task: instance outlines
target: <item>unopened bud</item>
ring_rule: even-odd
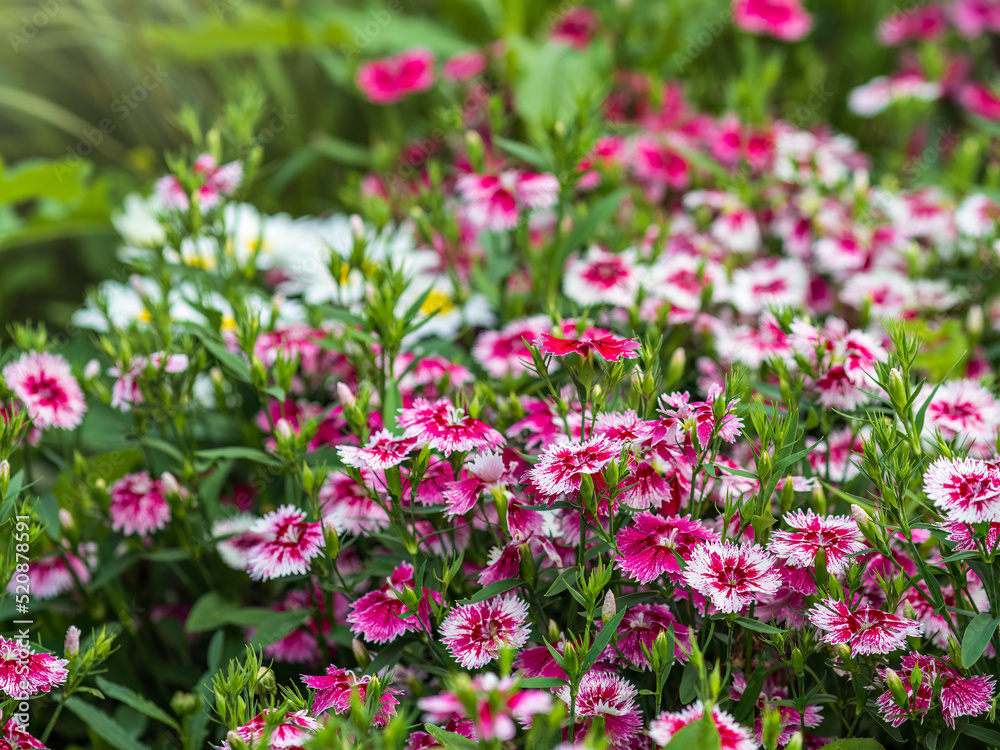
[[[790,659],[790,663],[796,675],[801,675],[804,671],[804,658],[800,649],[796,647],[792,651]]]
[[[887,668],[885,672],[885,681],[895,703],[901,708],[907,709],[909,701],[905,688],[898,674],[892,668]]]
[[[356,660],[361,668],[366,668],[371,661],[371,654],[360,640],[356,639],[352,639],[352,651]]]
[[[975,304],[970,307],[967,315],[966,324],[970,335],[974,338],[978,339],[982,334],[984,326],[984,316],[982,306]]]
[[[563,654],[564,668],[570,680],[574,680],[579,674],[581,669],[581,663],[578,651],[572,642],[567,642],[564,646]]]
[[[66,633],[64,644],[64,655],[68,658],[74,656],[79,652],[79,648],[81,631],[75,626],[70,626]]]
[[[171,709],[180,717],[191,716],[199,712],[200,707],[198,698],[190,693],[181,691],[177,691],[173,696],[170,703]]]
[[[550,643],[554,643],[558,641],[560,637],[560,632],[557,623],[552,619],[550,619],[548,625],[548,639]]]
[[[269,668],[261,666],[258,671],[257,676],[257,680],[255,688],[260,694],[270,694],[274,692],[276,688],[276,679],[273,671]]]
[[[274,433],[278,440],[287,441],[293,437],[294,433],[290,423],[286,419],[282,418],[275,423]]]
[[[333,525],[324,523],[323,530],[326,556],[332,561],[336,560],[339,555],[340,546],[338,533]]]
[[[167,495],[173,497],[180,496],[182,489],[176,477],[170,472],[164,472],[161,476],[160,480],[164,490]]]
[[[763,712],[762,723],[762,737],[764,747],[769,749],[776,747],[777,740],[781,733],[782,726],[781,717],[779,708],[771,705],[766,705]]]
[[[683,375],[686,362],[686,353],[683,347],[676,349],[671,355],[666,374],[667,382],[672,384],[678,382]]]
[[[786,745],[784,746],[784,750],[802,750],[804,743],[804,738],[802,732],[798,731],[793,734]]]
[[[346,407],[354,406],[355,402],[355,396],[348,386],[342,382],[338,382],[336,388],[338,400]]]
[[[92,380],[100,374],[101,367],[99,361],[96,359],[91,359],[85,367],[83,372],[84,378],[86,381]]]
[[[356,242],[363,242],[366,238],[367,233],[365,227],[364,222],[360,216],[356,214],[351,214],[349,218],[349,223],[352,234]]]
[[[608,590],[605,596],[602,608],[602,618],[605,623],[613,619],[617,613],[615,596],[611,590]]]
[[[762,484],[765,483],[772,473],[772,463],[770,454],[765,450],[761,450],[756,462],[758,477]]]
[[[812,489],[812,506],[816,514],[824,516],[827,514],[827,499],[822,485],[817,482]]]
[[[903,380],[901,372],[898,368],[893,368],[891,371],[887,390],[894,406],[897,410],[902,409],[905,405],[907,400],[906,393],[906,386]]]
[[[914,667],[910,675],[910,684],[911,688],[914,692],[918,691],[923,681],[923,674],[918,662]]]
[[[226,738],[228,746],[233,750],[249,750],[248,746],[236,730],[230,730],[227,734]]]

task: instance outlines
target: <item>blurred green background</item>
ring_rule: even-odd
[[[205,127],[229,109],[259,123],[248,129],[266,150],[251,196],[263,210],[318,214],[349,205],[358,172],[391,163],[403,144],[430,133],[445,101],[434,90],[390,108],[362,101],[353,80],[359,62],[416,46],[428,47],[441,58],[504,38],[545,39],[558,18],[577,5],[569,0],[406,0],[335,2],[308,0],[4,0],[0,14],[0,326],[30,318],[61,328],[89,285],[114,274],[116,241],[109,217],[129,190],[145,190],[166,168],[163,154],[191,147],[190,122],[196,116]],[[584,3],[602,19],[598,39],[612,51],[615,67],[681,80],[691,100],[713,114],[731,109],[747,120],[780,115],[803,127],[823,122],[853,135],[875,155],[900,151],[902,132],[892,120],[861,121],[845,111],[848,90],[896,67],[895,54],[875,42],[876,23],[894,7],[891,0],[828,0],[806,3],[814,18],[814,30],[803,42],[789,45],[736,33],[726,0],[605,0]],[[231,159],[249,146],[235,142],[226,145]]]

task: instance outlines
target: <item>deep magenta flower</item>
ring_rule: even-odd
[[[321,524],[306,522],[306,513],[291,505],[284,505],[257,521],[250,530],[261,538],[247,553],[248,572],[253,580],[269,580],[289,575],[306,573],[313,558],[317,556],[325,545]]]
[[[352,695],[356,695],[359,702],[364,705],[367,699],[367,692],[371,679],[370,675],[359,677],[353,672],[330,665],[326,670],[324,675],[313,676],[301,675],[303,683],[316,691],[312,706],[312,715],[317,716],[331,710],[336,714],[347,714],[351,709]],[[395,697],[403,691],[389,687],[383,687],[378,709],[372,719],[374,726],[385,726],[396,713],[396,707],[400,701]]]
[[[501,648],[518,649],[526,643],[528,636],[527,617],[528,609],[526,603],[514,596],[509,595],[453,608],[440,627],[442,640],[459,663],[468,668],[479,668],[498,657]]]
[[[696,547],[691,555],[684,577],[685,582],[695,590],[710,599],[713,605],[721,612],[736,613],[763,595],[774,595],[782,585],[777,558],[762,548],[748,543],[736,544],[728,542],[713,542]]]
[[[674,657],[681,663],[687,661],[687,655],[691,650],[689,631],[687,627],[679,623],[666,605],[639,604],[628,609],[618,628],[618,640],[616,647],[624,659],[632,665],[641,669],[650,668],[644,649],[650,652],[657,637],[661,632],[667,632],[672,626],[675,638]]]
[[[64,668],[68,661],[56,657],[49,653],[35,653],[26,645],[16,640],[8,640],[0,636],[0,691],[13,698],[21,698],[43,692],[47,692],[65,682],[69,672]]]
[[[677,582],[681,579],[682,572],[676,556],[688,561],[694,547],[699,544],[719,541],[719,536],[706,528],[698,521],[692,520],[689,515],[665,517],[646,512],[637,515],[632,526],[621,529],[616,538],[620,556],[616,560],[619,568],[626,572],[635,581],[646,584],[666,574]]]
[[[774,531],[769,547],[770,551],[786,561],[790,567],[809,568],[813,566],[816,554],[820,549],[824,550],[829,571],[834,574],[845,573],[852,560],[852,556],[867,548],[854,518],[843,516],[818,516],[810,510],[804,512],[800,510],[784,515],[785,522],[795,530],[791,531]]]
[[[802,7],[799,0],[734,0],[733,9],[735,23],[743,30],[756,34],[766,34],[785,41],[797,41],[810,32],[812,22],[811,17]]]
[[[46,750],[45,745],[28,733],[27,729],[22,726],[17,718],[11,718],[6,724],[0,732],[0,750]]]
[[[849,643],[852,655],[887,654],[904,646],[908,636],[920,636],[923,629],[919,623],[878,609],[865,604],[853,611],[843,602],[827,599],[820,602],[809,613],[809,619],[817,628],[826,631],[821,640],[830,644]]]
[[[411,94],[429,89],[434,84],[434,57],[430,51],[418,48],[409,50],[393,57],[368,62],[360,67],[357,77],[358,86],[370,101],[380,104],[391,104]]]
[[[614,362],[623,359],[633,359],[638,357],[638,350],[642,347],[637,340],[624,338],[600,328],[589,328],[581,334],[573,334],[574,338],[559,338],[546,333],[541,334],[540,352],[560,356],[564,356],[575,353],[585,357],[594,352],[603,359]]]
[[[23,354],[3,368],[2,374],[7,386],[26,407],[35,427],[43,430],[48,428],[73,429],[79,425],[87,408],[83,394],[65,359],[59,355],[34,351]]]
[[[414,568],[408,563],[402,563],[395,568],[384,586],[377,590],[369,592],[355,601],[347,618],[355,635],[373,643],[387,643],[408,632],[419,631],[430,632],[430,596],[440,602],[441,594],[423,588],[417,614],[406,616],[406,606],[400,597],[402,588],[415,589]]]

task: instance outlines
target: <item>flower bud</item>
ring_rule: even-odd
[[[674,350],[672,354],[667,368],[666,377],[667,382],[672,384],[678,382],[683,375],[686,362],[686,351],[681,347]]]
[[[367,667],[371,662],[371,654],[360,640],[356,639],[352,639],[352,651],[356,660],[362,669]]]
[[[273,671],[269,668],[263,666],[258,670],[256,682],[255,690],[262,694],[272,694],[276,689],[276,679]]]
[[[801,731],[798,731],[793,734],[784,747],[784,750],[802,750],[804,741],[803,735]]]
[[[315,487],[315,475],[308,463],[303,462],[302,477],[303,488],[308,495],[311,495]]]
[[[570,681],[573,681],[579,674],[582,666],[579,653],[572,642],[567,642],[564,646],[563,654],[564,668]]]
[[[892,368],[890,375],[887,391],[892,401],[893,405],[898,411],[904,408],[907,400],[906,393],[906,386],[903,380],[901,372],[898,368]]]
[[[796,647],[792,651],[790,659],[790,663],[796,675],[801,675],[804,671],[804,658],[800,649]]]
[[[200,700],[194,695],[181,691],[176,691],[171,700],[170,706],[174,713],[182,717],[191,716],[199,712],[200,708]]]
[[[366,238],[367,233],[365,227],[363,219],[358,214],[351,214],[349,218],[349,223],[352,235],[356,242],[363,242]]]
[[[91,359],[84,368],[83,375],[86,381],[92,380],[100,374],[100,362],[96,359]]]
[[[279,442],[289,442],[294,436],[294,432],[288,420],[281,418],[275,423],[274,434]]]
[[[892,668],[887,668],[885,672],[885,681],[896,705],[907,710],[909,701],[905,688],[898,674]]]
[[[161,476],[160,481],[167,496],[174,497],[178,497],[181,495],[182,489],[176,477],[171,472],[164,472]]]
[[[617,613],[615,596],[611,590],[608,590],[605,596],[602,608],[602,618],[605,623],[613,619]]]
[[[918,662],[917,664],[915,664],[910,676],[910,686],[914,693],[918,691],[923,681],[923,674]]]
[[[548,625],[548,641],[551,643],[555,643],[559,640],[560,636],[560,632],[557,623],[552,619],[550,619]]]
[[[240,736],[236,730],[231,730],[227,733],[226,740],[230,749],[233,750],[249,750],[248,746],[244,740]]]
[[[762,723],[762,737],[764,747],[769,750],[776,747],[777,740],[781,733],[781,716],[779,708],[771,705],[766,705],[763,712]]]
[[[0,460],[0,495],[4,495],[6,492],[9,485],[10,475],[10,466],[8,460]]]
[[[354,406],[356,401],[353,393],[347,385],[342,382],[338,382],[336,388],[338,400],[346,407]]]
[[[968,312],[966,322],[969,333],[973,338],[978,339],[982,334],[984,326],[984,316],[982,306],[975,304],[970,307]]]
[[[69,658],[78,654],[79,650],[81,631],[75,626],[70,626],[66,633],[64,644],[64,656]]]

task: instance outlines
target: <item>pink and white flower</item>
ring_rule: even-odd
[[[794,531],[781,530],[773,532],[769,550],[786,561],[789,566],[799,568],[812,568],[817,552],[822,549],[826,555],[827,569],[834,574],[841,574],[849,567],[855,555],[865,549],[866,545],[855,520],[846,516],[818,516],[810,510],[804,512],[800,510],[785,515],[784,520]]]
[[[583,475],[593,475],[598,473],[618,455],[610,441],[602,437],[595,437],[581,443],[557,443],[549,446],[541,455],[535,466],[529,469],[522,481],[528,481],[543,495],[551,497],[561,494],[579,491]]]
[[[409,50],[393,57],[372,61],[361,66],[357,75],[358,86],[369,100],[378,104],[388,104],[396,102],[411,94],[429,89],[434,84],[434,57],[430,51],[418,48]]]
[[[499,677],[495,674],[487,672],[473,677],[468,687],[474,699],[473,705],[469,705],[453,690],[421,698],[417,702],[418,708],[425,712],[424,719],[440,724],[447,722],[449,727],[456,726],[454,731],[472,739],[509,741],[514,738],[518,725],[529,725],[536,714],[549,714],[552,706],[552,697],[547,691],[521,688],[518,680],[510,677]]]
[[[719,542],[719,536],[688,515],[664,517],[648,513],[639,513],[635,518],[633,525],[622,529],[616,537],[620,557],[616,558],[616,563],[632,580],[646,584],[665,574],[675,581],[682,580],[682,572],[676,556],[688,561],[694,548],[707,542]]]
[[[260,541],[247,551],[248,574],[255,580],[269,580],[290,575],[303,574],[308,572],[311,560],[318,555],[325,544],[321,524],[306,521],[306,513],[291,505],[284,505],[257,521],[250,531],[260,536]]]
[[[488,425],[467,415],[464,410],[457,407],[446,398],[432,402],[426,399],[416,399],[411,407],[400,410],[397,421],[406,438],[415,438],[419,445],[428,445],[447,456],[454,452],[462,452],[484,448],[498,448],[505,443],[503,435]]]
[[[774,595],[781,586],[781,577],[778,568],[778,559],[763,548],[747,543],[737,544],[728,542],[711,542],[694,548],[683,575],[684,581],[696,591],[707,597],[720,612],[737,613],[763,595]]]
[[[844,602],[827,599],[817,604],[809,613],[809,619],[817,628],[826,631],[820,640],[830,644],[849,644],[852,655],[887,654],[905,646],[907,636],[920,636],[923,630],[919,623],[899,616],[887,613],[864,603],[853,612]]]
[[[618,253],[611,253],[596,245],[590,248],[584,256],[571,259],[564,270],[563,287],[565,294],[580,305],[585,307],[604,304],[626,308],[634,306],[640,283],[639,270],[636,265],[636,254],[634,250],[628,250]]]
[[[757,314],[771,307],[789,307],[798,308],[805,302],[809,288],[809,277],[806,268],[797,258],[763,258],[733,272],[728,294],[731,302],[739,312],[749,315]]]
[[[343,715],[350,712],[352,701],[355,697],[361,705],[365,705],[371,680],[370,676],[358,676],[353,672],[330,665],[322,676],[300,675],[305,686],[317,690],[312,705],[312,715],[317,716],[328,711]],[[372,724],[377,727],[384,727],[396,713],[396,707],[400,701],[395,697],[403,691],[385,686],[382,690],[378,708],[372,718]]]
[[[902,668],[899,674],[911,710],[907,711],[896,704],[890,691],[886,690],[875,700],[882,717],[895,727],[899,727],[909,719],[917,717],[922,724],[936,697],[946,724],[954,730],[956,717],[980,715],[990,710],[997,680],[991,676],[977,676],[965,677],[945,658],[937,658],[912,652],[902,657]],[[922,678],[915,695],[911,679],[912,673],[919,668]],[[879,670],[884,679],[887,675],[887,670]]]
[[[146,471],[127,475],[112,485],[109,511],[112,521],[113,530],[123,532],[127,537],[135,534],[146,536],[167,526],[171,518],[170,506],[166,499],[167,492],[162,481],[151,478]]]
[[[971,523],[1000,521],[1000,471],[995,464],[976,459],[950,459],[941,456],[928,467],[924,477],[924,492],[946,514],[950,520]]]
[[[588,731],[593,719],[600,717],[604,718],[604,736],[611,747],[624,747],[638,732],[642,725],[642,718],[636,702],[638,692],[634,686],[619,675],[608,672],[592,670],[582,677],[579,685],[575,705],[578,737],[572,739],[581,739]],[[569,708],[571,699],[569,686],[563,686],[554,692]]]
[[[308,711],[304,709],[285,715],[280,725],[272,729],[267,740],[267,746],[273,750],[302,750],[304,746],[321,726],[315,719],[308,715]],[[236,733],[247,747],[260,747],[267,732],[267,715],[276,709],[266,708],[245,725],[236,729]],[[220,750],[232,750],[228,740],[219,745]]]
[[[948,441],[957,439],[977,457],[984,458],[991,454],[1000,426],[1000,404],[991,392],[974,380],[954,380],[942,384],[933,395],[925,413],[924,437],[933,440],[936,429]]]
[[[26,407],[35,427],[43,430],[51,428],[72,429],[79,425],[87,408],[83,394],[67,362],[62,356],[45,352],[25,352],[16,360],[6,365],[1,372],[7,386]]]
[[[223,197],[233,195],[241,183],[243,176],[243,166],[238,160],[219,166],[214,156],[209,153],[203,153],[195,160],[192,171],[202,179],[200,186],[196,189],[194,194],[201,210],[206,211],[212,209],[220,203]],[[159,179],[154,188],[155,195],[165,208],[183,211],[188,210],[190,203],[188,196],[176,175],[167,175]]]
[[[457,179],[457,188],[464,201],[469,205],[469,216],[476,226],[496,232],[501,232],[515,227],[526,209],[547,209],[556,204],[560,184],[555,176],[547,173],[537,174],[511,169],[503,172],[498,176],[488,175],[466,174]]]
[[[468,476],[455,482],[450,483],[445,492],[446,512],[448,516],[463,515],[469,512],[476,504],[483,491],[493,492],[502,490],[516,479],[514,473],[515,463],[506,464],[502,454],[498,452],[485,452],[477,455],[467,462],[465,469]]]
[[[14,715],[4,726],[0,734],[0,750],[46,750],[45,745],[40,741],[29,734],[26,728],[22,726],[18,718]]]
[[[395,568],[384,586],[361,597],[354,602],[346,619],[355,635],[373,643],[388,643],[408,632],[430,632],[430,596],[441,601],[441,594],[422,589],[417,613],[409,613],[402,599],[403,588],[415,589],[414,570],[410,564],[402,563]]]
[[[651,722],[648,734],[656,745],[666,746],[680,730],[704,717],[704,705],[699,701],[679,712],[664,712]],[[711,718],[719,735],[721,750],[757,750],[758,746],[750,732],[736,721],[734,717],[717,707],[712,707]]]
[[[528,610],[526,603],[515,596],[508,595],[466,605],[455,607],[444,620],[440,629],[442,640],[459,663],[466,668],[479,668],[498,657],[501,648],[518,649],[527,642],[528,630],[526,625]]]
[[[480,334],[472,350],[473,358],[494,378],[516,377],[526,372],[531,361],[531,355],[526,343],[536,344],[542,334],[548,331],[550,323],[547,317],[540,316],[512,321],[499,331],[485,331]]]
[[[368,442],[364,447],[352,446],[338,446],[337,451],[346,466],[377,472],[382,471],[398,465],[406,459],[416,444],[416,438],[398,438],[388,431],[384,429],[371,436]]]
[[[58,658],[48,653],[34,653],[26,644],[14,639],[8,640],[0,636],[0,691],[13,698],[24,698],[42,692],[48,692],[65,682],[68,675],[67,660]]]

